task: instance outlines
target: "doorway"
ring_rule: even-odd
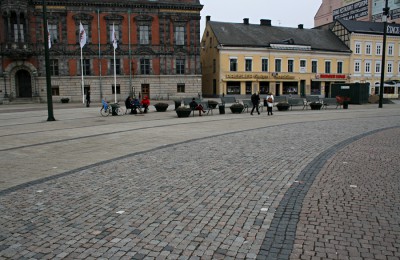
[[[15,76],[16,77],[16,81],[17,97],[24,98],[32,98],[32,93],[31,76],[29,72],[25,70],[18,70]]]

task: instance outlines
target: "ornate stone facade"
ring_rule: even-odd
[[[88,0],[46,0],[47,26],[50,37],[50,70],[53,101],[56,101],[65,96],[76,102],[82,101],[84,95],[89,89],[93,101],[99,101],[103,98],[114,99],[116,89],[118,100],[123,100],[129,95],[147,95],[151,98],[165,99],[198,95],[201,91],[200,42],[200,13],[202,6],[198,0],[133,1],[125,0],[98,1]],[[43,0],[34,1],[22,0],[1,0],[0,9],[2,16],[0,20],[0,50],[1,56],[0,77],[0,100],[31,99],[39,101],[46,101],[46,73],[43,13]],[[83,48],[79,45],[80,23],[87,34],[87,41]],[[118,42],[114,57],[114,48],[112,44],[112,35],[113,29]],[[114,75],[116,75],[117,88],[114,88]]]

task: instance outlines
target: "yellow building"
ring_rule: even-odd
[[[213,22],[208,15],[205,30],[201,41],[202,83],[203,96],[215,96],[232,95],[247,96],[255,92],[262,94],[270,92],[276,95],[317,95],[321,97],[329,97],[331,83],[348,82],[350,68],[349,63],[352,51],[329,30],[304,29],[301,24],[296,28],[278,27],[272,26],[270,20],[261,20],[259,24],[250,24],[248,18],[242,23]]]
[[[379,93],[379,89],[382,69],[383,41],[383,23],[355,21],[349,20],[340,20],[335,22],[332,31],[352,50],[352,54],[350,58],[350,82],[370,83],[370,87],[369,92],[371,95]],[[384,94],[384,98],[398,98],[400,84],[398,84],[400,77],[400,25],[396,24],[388,24],[387,33],[384,78],[385,83]]]

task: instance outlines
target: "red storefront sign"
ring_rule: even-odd
[[[322,74],[318,75],[317,73],[316,78],[325,79],[346,79],[346,75],[342,74]]]

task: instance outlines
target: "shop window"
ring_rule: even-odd
[[[298,87],[297,85],[285,84],[283,86],[283,94],[286,95],[297,95],[298,93]]]
[[[240,82],[228,82],[227,85],[227,94],[229,95],[240,94]]]
[[[311,93],[309,94],[314,95],[320,95],[321,93],[321,83],[319,82],[312,82],[311,87]]]
[[[269,82],[260,82],[260,94],[267,94],[269,91]]]
[[[246,82],[246,94],[252,94],[252,82]]]

